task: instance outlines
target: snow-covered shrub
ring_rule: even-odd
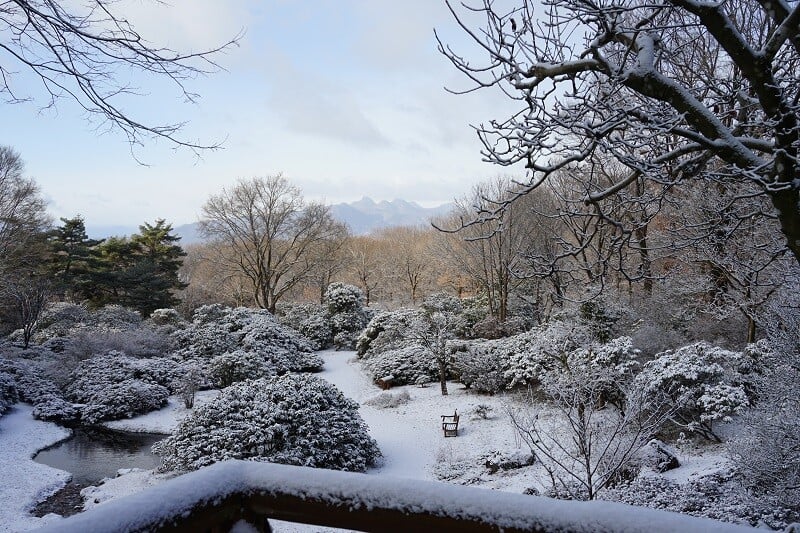
[[[367,316],[363,308],[364,304],[364,295],[359,287],[342,283],[336,282],[329,285],[323,297],[327,310],[326,316],[330,324],[333,343],[338,348],[351,349],[355,348],[356,340],[367,323]]]
[[[175,393],[180,396],[183,401],[186,408],[189,409],[193,407],[196,393],[205,382],[205,377],[201,369],[197,365],[190,363],[179,366],[178,375],[173,381],[172,389]]]
[[[415,384],[421,381],[429,382],[438,380],[438,365],[427,349],[419,345],[412,345],[407,347],[382,352],[367,359],[363,360],[363,368],[374,381],[392,375],[392,383],[396,385]]]
[[[464,322],[464,331],[459,336],[465,338],[483,338],[474,332],[474,326],[489,316],[488,299],[484,296],[477,296],[461,299],[462,310],[460,315]]]
[[[517,317],[510,317],[501,323],[496,317],[488,316],[473,324],[471,330],[471,334],[472,338],[495,339],[516,335],[522,333],[528,329],[526,322],[523,318]]]
[[[171,338],[162,331],[143,324],[139,327],[124,329],[114,329],[101,326],[80,328],[70,333],[65,344],[63,353],[79,361],[93,356],[111,351],[122,352],[134,357],[161,357],[169,354],[172,350]]]
[[[110,352],[81,362],[72,373],[71,380],[65,391],[68,399],[83,405],[81,418],[88,423],[135,416],[164,406],[169,395],[169,388],[180,373],[179,365],[172,360],[163,358],[137,359],[118,352]]]
[[[145,382],[138,379],[129,379],[118,383],[112,383],[99,387],[93,388],[81,395],[81,401],[86,404],[81,408],[81,419],[83,423],[94,424],[106,420],[129,418],[165,407],[169,396],[169,391],[165,386]]]
[[[365,329],[358,338],[356,344],[356,350],[359,357],[366,358],[378,353],[408,346],[409,331],[419,319],[421,311],[413,309],[403,308],[397,310],[379,312],[370,320]]]
[[[579,349],[593,346],[591,332],[585,327],[559,321],[542,325],[520,334],[509,337],[492,340],[484,340],[453,344],[455,351],[454,369],[464,384],[478,391],[492,394],[507,389],[538,384],[544,370],[553,366],[569,353]]]
[[[256,353],[278,374],[290,371],[316,371],[321,369],[323,364],[320,357],[312,353],[313,347],[307,340],[291,329],[280,324],[269,311],[244,308],[228,308],[218,305],[202,306],[196,310],[192,323],[184,329],[175,331],[172,336],[177,346],[174,356],[180,360],[194,362],[202,367],[206,366],[214,357],[239,350]]]
[[[339,282],[334,282],[328,286],[324,295],[323,299],[328,308],[328,310],[332,315],[344,312],[350,312],[360,310],[364,304],[364,295],[360,288],[355,286]]]
[[[9,407],[18,401],[18,397],[14,378],[8,373],[0,371],[0,416],[9,409]]]
[[[301,334],[309,340],[314,350],[321,350],[329,346],[333,341],[333,334],[330,323],[327,317],[327,308],[318,304],[299,304],[284,307],[279,318],[281,323],[293,329]]]
[[[443,292],[437,292],[425,297],[421,305],[422,309],[429,313],[442,312],[457,314],[461,313],[463,309],[462,303],[460,299],[450,294]]]
[[[364,404],[381,409],[399,407],[397,406],[408,404],[411,398],[409,392],[404,390],[397,393],[387,392],[389,391],[382,392],[364,401]]]
[[[71,425],[77,423],[81,418],[81,410],[72,403],[64,399],[61,395],[51,394],[47,394],[39,397],[34,406],[32,414],[34,418],[41,420],[56,422],[66,425]]]
[[[13,377],[17,393],[19,399],[34,405],[33,416],[38,419],[57,422],[64,424],[73,424],[79,419],[80,413],[71,403],[65,400],[59,387],[51,380],[47,378],[40,365],[32,361],[0,359],[0,372],[4,373]]]
[[[323,315],[312,315],[302,322],[296,330],[310,341],[314,350],[321,350],[329,346],[333,343],[333,334],[331,325],[328,319]]]
[[[635,379],[635,386],[651,397],[664,396],[674,403],[673,422],[713,440],[720,440],[713,430],[713,422],[730,420],[731,415],[740,413],[751,403],[744,387],[749,379],[737,370],[747,366],[747,357],[739,352],[734,352],[700,342],[658,354],[655,359],[646,363]]]
[[[73,372],[71,382],[67,388],[66,393],[82,403],[92,389],[115,383],[120,383],[129,379],[137,379],[147,383],[157,384],[167,387],[180,375],[180,367],[175,361],[165,358],[152,358],[146,359],[134,358],[120,352],[108,352],[82,362]]]
[[[487,404],[478,404],[472,409],[471,416],[471,420],[487,420],[492,418],[491,413],[494,410],[493,407]]]
[[[139,312],[116,304],[110,304],[91,312],[89,317],[90,325],[104,328],[121,330],[138,328],[142,322],[142,317]]]
[[[535,456],[530,452],[518,449],[510,450],[494,450],[477,453],[465,453],[446,444],[436,452],[436,461],[431,468],[431,472],[436,479],[462,485],[474,485],[490,481],[495,475],[502,476],[508,471],[521,469],[535,464],[536,460]]]
[[[161,326],[177,326],[183,323],[183,320],[180,314],[177,310],[170,308],[161,308],[153,311],[150,316],[150,320],[156,325]]]
[[[529,451],[517,449],[509,452],[494,451],[487,453],[480,458],[489,472],[493,474],[499,471],[506,471],[518,469],[533,465],[536,461],[535,455]]]
[[[48,307],[38,322],[37,331],[32,340],[39,345],[51,339],[55,339],[63,337],[74,337],[78,332],[89,331],[126,331],[139,329],[142,325],[142,319],[138,312],[116,305],[110,305],[91,311],[82,304],[58,302]]]
[[[466,388],[475,390],[477,392],[488,394],[497,394],[506,388],[508,384],[506,377],[506,366],[507,360],[496,356],[491,350],[478,346],[471,346],[467,343],[451,343],[454,354],[454,361],[452,365],[452,369],[458,379]]]
[[[546,390],[560,387],[560,381],[572,379],[572,375],[579,374],[592,381],[592,394],[596,394],[600,404],[611,403],[623,409],[626,400],[625,391],[639,365],[635,358],[637,354],[629,337],[620,337],[603,344],[596,343],[584,348],[579,348],[563,354],[557,358],[545,361],[540,380]]]
[[[264,358],[255,353],[241,350],[220,355],[212,359],[207,367],[208,376],[216,387],[221,388],[227,387],[236,382],[259,378],[274,375],[274,371]]]
[[[614,325],[619,318],[618,314],[611,310],[611,306],[599,299],[596,298],[592,300],[584,302],[579,306],[579,314],[582,322],[588,326],[592,332],[595,339],[600,342],[606,342],[611,339]]]
[[[365,425],[358,413],[358,404],[346,398],[331,384],[314,376],[299,374],[285,374],[281,376],[237,383],[223,390],[217,398],[197,409],[180,423],[175,434],[153,445],[153,451],[162,458],[162,470],[194,470],[225,459],[242,459],[354,471],[363,471],[381,455],[376,443],[369,435]]]
[[[13,377],[19,399],[35,405],[43,396],[55,394],[59,394],[59,389],[52,381],[47,379],[43,373],[40,365],[33,361],[22,359],[6,359],[0,358],[0,371],[5,372]]]
[[[782,529],[800,519],[799,513],[780,504],[770,505],[761,505],[749,499],[747,495],[740,490],[736,476],[729,472],[722,472],[701,477],[682,484],[660,476],[639,476],[629,482],[623,483],[602,493],[601,498],[606,500],[659,509],[735,523],[742,523],[774,529]]]
[[[47,339],[55,337],[62,337],[67,335],[72,330],[88,323],[89,319],[89,312],[85,305],[65,302],[54,302],[43,311],[38,322],[38,330],[33,339],[38,343],[42,343]]]
[[[800,396],[797,391],[800,380],[800,355],[794,346],[778,342],[774,350],[762,340],[755,345],[750,345],[745,350],[745,354],[754,355],[764,368],[761,374],[753,378],[755,403],[752,408],[745,411],[741,418],[738,432],[726,445],[740,481],[755,505],[766,507],[775,506],[788,507],[800,516],[800,456],[797,452],[797,446],[800,441]],[[796,343],[796,329],[791,334],[795,336],[791,344]]]

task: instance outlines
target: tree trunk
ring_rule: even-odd
[[[776,208],[782,231],[787,240],[787,246],[794,256],[796,260],[800,263],[800,190],[794,187],[787,186],[786,188],[777,190],[770,192],[770,197],[775,208]]]
[[[444,357],[440,357],[438,363],[439,361],[439,375],[440,379],[441,393],[443,396],[448,394],[447,384],[446,380],[447,374],[447,366]]]
[[[756,323],[754,319],[750,316],[748,316],[748,322],[747,343],[750,344],[756,342]]]

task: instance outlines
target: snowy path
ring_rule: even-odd
[[[440,456],[459,457],[473,454],[493,441],[514,439],[509,425],[490,421],[474,422],[467,415],[480,403],[496,403],[497,398],[490,399],[467,394],[461,385],[449,383],[449,396],[442,396],[437,383],[423,388],[412,386],[398,387],[390,391],[394,393],[405,390],[411,395],[411,403],[394,408],[380,409],[362,404],[366,400],[379,394],[381,390],[362,373],[357,362],[347,363],[356,356],[354,352],[329,350],[320,353],[325,362],[325,367],[320,376],[337,386],[345,395],[361,404],[360,413],[384,455],[383,464],[368,473],[418,479],[435,479],[430,472],[430,467]],[[461,415],[458,438],[443,438],[440,415],[453,413],[456,408]]]
[[[67,483],[72,475],[67,472],[34,462],[31,457],[39,450],[70,436],[69,431],[52,423],[34,420],[32,416],[32,407],[25,404],[16,404],[9,413],[0,418],[0,449],[2,453],[0,464],[0,532],[22,531],[42,526],[48,518],[38,518],[28,514],[32,505],[42,500],[62,487]]]

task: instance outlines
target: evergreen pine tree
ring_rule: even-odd
[[[72,218],[61,218],[62,224],[51,231],[49,235],[49,241],[52,255],[50,265],[50,270],[56,290],[61,296],[68,296],[84,299],[90,289],[91,271],[97,267],[96,260],[95,247],[102,242],[87,237],[84,220],[79,214]]]

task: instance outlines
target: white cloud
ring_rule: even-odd
[[[337,142],[350,143],[366,148],[386,147],[390,143],[368,116],[357,100],[354,93],[347,87],[348,77],[344,76],[340,79],[326,78],[307,69],[303,70],[292,64],[286,55],[274,50],[269,53],[263,53],[261,57],[267,59],[264,67],[269,74],[267,104],[270,108],[283,122],[283,127],[291,131],[305,135],[323,138]]]

